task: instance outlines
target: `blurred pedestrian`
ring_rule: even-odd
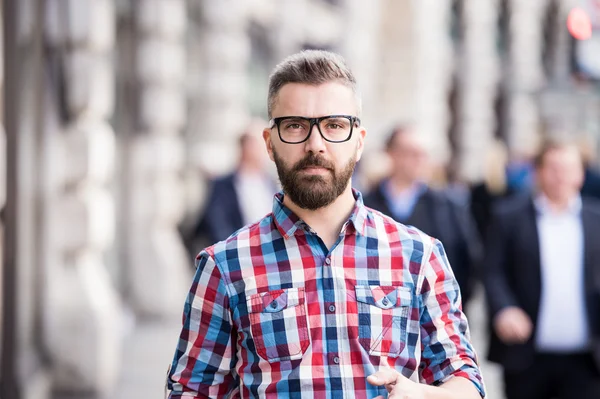
[[[492,324],[489,359],[503,365],[506,395],[508,399],[600,399],[600,254],[598,242],[600,235],[600,204],[590,199],[582,199],[579,194],[583,179],[582,161],[576,146],[568,143],[549,143],[543,146],[535,162],[537,191],[533,196],[512,198],[499,205],[495,212],[487,243],[484,278]]]
[[[452,398],[473,399],[484,396],[483,382],[469,338],[468,325],[460,306],[458,288],[440,242],[364,206],[361,194],[349,184],[356,163],[362,156],[366,131],[359,120],[361,107],[354,76],[339,55],[323,51],[306,51],[289,57],[276,67],[269,81],[268,112],[272,122],[262,131],[268,153],[275,164],[284,191],[275,195],[271,214],[199,253],[194,281],[185,306],[184,323],[168,380],[172,398],[274,397],[373,398],[380,395],[418,399]]]
[[[508,185],[506,170],[508,159],[508,152],[505,144],[499,140],[495,140],[485,154],[485,160],[483,181],[472,186],[470,197],[470,208],[482,241],[484,241],[491,222],[492,210],[495,204],[499,201],[506,199],[515,193],[515,190]],[[530,195],[526,193],[524,195]]]
[[[277,190],[277,185],[267,169],[267,163],[268,159],[264,150],[264,146],[261,135],[261,130],[264,125],[254,121],[239,138],[239,162],[234,172],[213,181],[210,185],[210,193],[202,216],[193,230],[194,241],[200,238],[205,244],[217,242],[224,239],[245,225],[257,221],[265,216],[271,209],[269,204],[274,194]],[[193,252],[197,253],[198,247]]]
[[[482,256],[482,245],[467,204],[461,203],[447,192],[429,187],[427,183],[432,166],[428,153],[429,145],[425,139],[412,130],[399,126],[393,130],[386,143],[386,148],[391,160],[391,174],[379,184],[375,190],[365,196],[365,204],[390,216],[400,223],[411,225],[440,240],[444,245],[445,250],[461,290],[463,304],[467,303],[471,296],[475,273]]]

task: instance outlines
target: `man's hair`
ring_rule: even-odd
[[[388,151],[392,150],[395,144],[395,142],[398,136],[400,136],[409,132],[409,127],[404,125],[397,125],[392,128],[392,129],[387,138],[385,142],[385,150]]]
[[[533,160],[535,168],[539,168],[542,167],[547,154],[552,151],[556,150],[567,149],[571,149],[578,153],[581,158],[581,154],[577,145],[574,141],[566,139],[545,139],[542,143],[540,147]],[[583,163],[583,157],[582,159],[582,165]]]
[[[269,79],[268,104],[268,117],[272,118],[272,111],[279,92],[284,85],[290,83],[297,83],[313,85],[318,85],[334,81],[342,84],[352,89],[357,101],[357,110],[360,117],[361,105],[360,96],[357,89],[356,80],[353,74],[346,64],[345,60],[338,54],[326,51],[318,50],[305,50],[288,57],[275,67]]]

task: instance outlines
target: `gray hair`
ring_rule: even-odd
[[[347,65],[343,57],[338,54],[331,52],[319,50],[306,50],[289,56],[276,66],[269,78],[268,105],[268,117],[272,118],[272,111],[280,89],[286,84],[291,83],[299,83],[315,85],[336,81],[352,89],[357,101],[357,111],[360,117],[361,107],[361,100],[354,75]]]

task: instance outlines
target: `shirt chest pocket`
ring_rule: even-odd
[[[407,338],[407,328],[411,302],[411,287],[375,286],[356,286],[355,290],[357,303],[359,331],[359,340],[364,349],[368,351],[370,355],[379,356],[398,357],[405,347]]]
[[[301,359],[310,343],[305,304],[304,287],[281,289],[252,295],[247,298],[247,303],[249,314],[251,333],[258,355],[269,362]]]

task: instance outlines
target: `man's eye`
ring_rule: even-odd
[[[339,124],[335,123],[331,123],[327,125],[327,128],[330,129],[339,129],[344,128]]]
[[[291,123],[286,126],[287,129],[300,129],[303,127],[300,124],[296,123]]]

